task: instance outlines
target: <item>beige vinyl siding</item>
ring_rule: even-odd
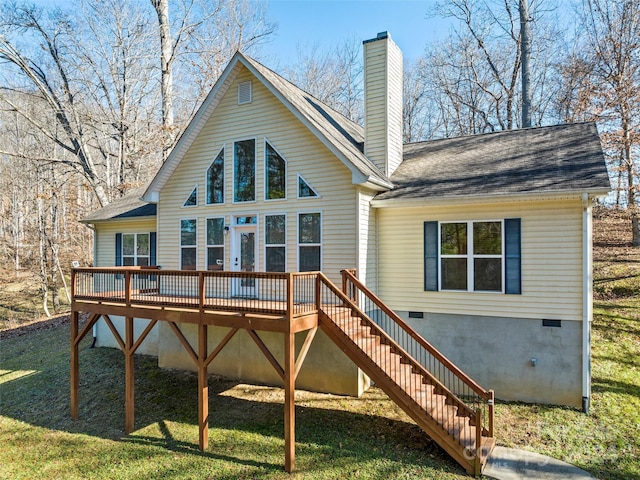
[[[287,226],[287,271],[297,271],[297,235],[298,213],[322,213],[322,252],[323,270],[334,279],[339,279],[339,269],[356,266],[356,250],[354,213],[356,209],[356,188],[351,182],[351,172],[276,99],[249,71],[243,67],[217,108],[160,193],[158,208],[158,262],[166,268],[179,269],[179,228],[181,219],[194,218],[198,220],[198,235],[197,269],[206,269],[205,218],[224,215],[226,225],[231,224],[232,215],[245,214],[258,214],[258,253],[256,270],[264,271],[264,215],[269,214],[286,214]],[[233,141],[256,138],[256,202],[233,203]],[[265,174],[264,170],[265,138],[287,160],[287,199],[265,201]],[[225,204],[206,205],[206,170],[223,146],[225,147]],[[237,105],[237,82],[253,81],[253,99],[250,104]],[[319,198],[297,198],[297,176],[299,172],[318,194]],[[198,184],[198,207],[181,207],[195,184]],[[225,237],[225,270],[231,267],[231,234]]]
[[[114,220],[95,223],[96,233],[95,231],[96,239],[96,266],[100,267],[115,266],[115,239],[116,233],[147,233],[156,231],[156,217],[141,217],[141,218]]]
[[[359,194],[358,215],[358,227],[359,231],[358,236],[358,276],[373,292],[377,291],[377,272],[378,274],[377,260],[376,210],[371,207],[370,203],[375,193],[365,190],[360,190]]]
[[[384,208],[378,211],[379,239],[380,297],[395,310],[471,315],[501,316],[519,318],[542,318],[566,320],[582,320],[582,210],[580,200],[558,202],[545,201],[524,203],[446,207]],[[522,260],[522,295],[510,295],[495,293],[453,292],[425,292],[423,272],[423,226],[425,221],[501,220],[505,218],[521,218]]]

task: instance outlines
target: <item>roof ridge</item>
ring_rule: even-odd
[[[364,129],[364,127],[358,123],[348,117],[325,102],[321,100],[314,95],[305,90],[294,83],[290,80],[275,71],[254,58],[244,53],[239,51],[238,53],[244,57],[244,58],[257,64],[288,84],[311,98],[323,107],[340,116],[345,120],[358,127]]]
[[[458,140],[474,137],[478,137],[505,134],[512,134],[525,132],[535,130],[549,129],[553,128],[574,126],[579,125],[595,125],[595,121],[581,121],[579,122],[571,122],[548,125],[542,125],[527,127],[523,127],[511,129],[491,131],[492,132],[471,133],[463,135],[457,135],[449,137],[438,138],[411,142],[403,144],[403,147],[410,146],[419,145],[427,143],[440,142],[457,139]]]

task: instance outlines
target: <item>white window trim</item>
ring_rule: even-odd
[[[217,248],[222,247],[223,249],[223,263],[227,263],[226,252],[227,254],[226,242],[226,238],[228,230],[225,231],[224,228],[228,228],[225,222],[225,215],[216,215],[214,216],[210,216],[205,218],[205,241],[204,264],[206,270],[208,267],[208,249],[211,247]],[[208,244],[208,219],[222,219],[223,223],[223,243],[219,245],[217,244]]]
[[[288,258],[287,235],[288,218],[286,213],[282,212],[283,213],[269,213],[264,215],[264,250],[265,256],[264,254],[265,263],[264,267],[265,271],[268,271],[266,263],[267,259],[267,249],[273,247],[285,247],[285,273],[287,270],[286,266]],[[285,244],[268,244],[266,239],[267,227],[267,221],[266,219],[270,216],[284,216],[284,234]]]
[[[504,219],[496,219],[486,220],[482,219],[480,220],[470,220],[442,221],[438,222],[438,281],[439,291],[448,292],[464,292],[484,294],[505,294],[505,236]],[[501,224],[501,255],[475,255],[473,252],[473,223],[494,223],[497,222]],[[474,276],[475,258],[493,258],[501,260],[501,290],[474,290]],[[446,289],[442,288],[442,258],[463,258],[467,260],[467,290],[462,290]],[[467,254],[458,254],[454,255],[448,254],[442,254],[441,247],[442,234],[441,229],[443,224],[454,224],[457,223],[463,223],[467,225]]]
[[[287,183],[288,175],[288,162],[285,156],[274,146],[272,142],[265,137],[263,142],[264,160],[264,198],[265,202],[273,202],[284,201],[288,199],[288,187]],[[267,142],[271,148],[284,160],[285,166],[284,179],[285,177],[285,195],[283,198],[273,199],[268,199],[268,177],[267,146]]]
[[[298,171],[297,175],[295,188],[296,190],[296,195],[297,199],[305,200],[309,200],[318,199],[322,198],[315,188],[311,186],[310,182],[308,182]],[[301,178],[307,185],[316,195],[317,196],[309,197],[301,197],[299,194],[299,182]]]
[[[147,266],[150,265],[151,255],[151,237],[150,232],[128,233],[123,232],[122,235],[122,255],[121,253],[123,267],[125,257],[134,259],[133,266],[138,266],[138,258],[147,258]],[[149,244],[148,243],[149,253],[146,255],[137,255],[138,245],[138,235],[147,235]],[[124,237],[128,235],[134,235],[134,255],[124,255]]]
[[[195,269],[198,270],[198,236],[198,219],[194,217],[186,217],[184,218],[180,218],[179,223],[179,231],[178,233],[180,241],[179,243],[180,251],[180,257],[179,270],[182,270],[183,260],[182,255],[183,257],[183,248],[196,248],[195,256],[196,262]],[[186,220],[194,220],[196,223],[196,228],[195,232],[196,236],[196,240],[195,245],[182,245],[182,241],[181,236],[182,231],[181,227],[182,225],[182,221]]]
[[[235,241],[237,232],[244,229],[255,228],[255,237],[256,241],[255,248],[255,256],[254,261],[256,266],[255,271],[259,271],[260,260],[260,234],[261,236],[260,219],[258,213],[254,211],[246,213],[241,212],[232,214],[230,218],[231,222],[230,227],[230,231],[231,237],[229,250],[230,254],[229,260],[230,270],[234,271],[233,260],[234,257],[239,256],[238,247],[239,247]],[[255,223],[242,224],[238,224],[237,220],[242,217],[255,217],[256,221]],[[246,204],[250,202],[242,202]]]
[[[204,204],[208,206],[215,206],[224,205],[226,202],[226,184],[227,182],[226,175],[224,175],[223,184],[223,195],[221,203],[208,203],[208,191],[209,187],[208,182],[208,172],[214,162],[221,152],[223,153],[223,174],[225,171],[227,159],[226,142],[217,152],[212,161],[208,165],[204,173],[205,176],[204,181],[205,188],[204,189]]]
[[[296,232],[296,240],[297,248],[296,246],[297,256],[297,271],[300,271],[300,246],[320,246],[320,271],[322,271],[324,262],[323,234],[324,230],[323,225],[324,218],[324,214],[322,210],[310,210],[308,211],[300,211],[296,212],[296,221],[297,225]],[[309,214],[316,214],[320,214],[320,243],[300,243],[300,215]]]
[[[232,203],[235,205],[245,205],[257,202],[258,196],[258,170],[257,159],[259,156],[259,147],[258,137],[249,137],[238,139],[233,141],[232,156],[232,177],[231,181],[232,187],[231,191],[232,199]],[[236,167],[235,156],[235,143],[246,141],[253,140],[255,145],[254,160],[254,200],[250,201],[236,201],[235,189],[236,187],[235,176],[236,172],[235,165]]]
[[[196,183],[189,193],[185,198],[183,203],[182,204],[181,208],[192,208],[197,207],[199,203],[198,192],[198,184]],[[194,205],[186,205],[186,203],[189,198],[195,189],[196,193],[196,204]]]

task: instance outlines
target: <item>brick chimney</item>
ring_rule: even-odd
[[[365,139],[364,154],[389,177],[402,161],[403,145],[402,141],[403,73],[403,65],[402,52],[392,40],[389,32],[380,32],[376,38],[363,41],[364,63],[364,97]]]

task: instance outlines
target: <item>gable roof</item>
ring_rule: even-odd
[[[146,189],[146,185],[131,190],[124,196],[113,201],[106,206],[93,212],[81,220],[82,223],[93,223],[99,221],[133,218],[152,216],[156,216],[156,205],[145,202],[140,198],[142,194]]]
[[[242,65],[246,68],[277,98],[326,146],[350,169],[355,183],[363,183],[370,182],[381,190],[393,186],[389,180],[363,153],[361,147],[364,140],[364,131],[362,127],[312,96],[255,60],[238,51],[233,57],[172,150],[168,158],[149,185],[143,196],[144,201],[157,202],[159,193],[186,154],[238,74]]]
[[[379,206],[390,200],[406,200],[530,194],[573,193],[591,193],[604,196],[610,189],[610,183],[598,134],[594,123],[579,123],[506,131],[408,144],[404,146],[404,160],[391,177],[395,187],[376,196],[374,202]]]

